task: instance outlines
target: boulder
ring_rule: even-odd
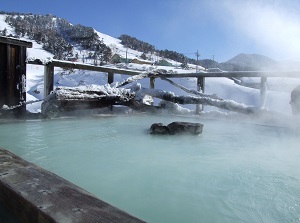
[[[203,129],[203,124],[199,123],[183,122],[172,122],[167,126],[170,132],[170,134],[175,134],[186,133],[196,135],[201,134]]]
[[[165,126],[161,123],[155,123],[153,124],[152,124],[150,128],[151,132],[149,133],[154,134],[170,134],[170,132],[167,126]]]
[[[150,128],[151,132],[149,133],[154,134],[158,134],[163,135],[168,134],[172,135],[177,134],[187,134],[198,135],[202,133],[203,128],[203,124],[199,123],[183,122],[172,122],[166,126],[161,123],[156,123],[152,124]]]

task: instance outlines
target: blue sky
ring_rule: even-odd
[[[200,59],[214,59],[220,62],[226,61],[240,53],[252,53],[265,55],[277,60],[293,60],[300,61],[300,0],[294,0],[79,0],[1,0],[0,10],[10,12],[14,11],[19,12],[39,14],[45,14],[49,13],[66,19],[73,24],[80,24],[93,27],[98,31],[118,38],[122,34],[127,34],[154,45],[158,49],[167,49],[183,53],[194,59],[197,49],[200,54]]]

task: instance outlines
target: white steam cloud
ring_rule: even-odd
[[[241,1],[233,0],[227,0],[225,1],[214,1],[214,6],[218,8],[219,19],[222,19],[222,22],[233,28],[235,33],[240,32],[248,38],[252,39],[262,51],[267,51],[270,55],[275,57],[275,59],[287,59],[300,60],[300,15],[299,10],[300,6],[300,2],[296,0],[292,1],[288,0],[283,1],[279,0],[245,0]]]

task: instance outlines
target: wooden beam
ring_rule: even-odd
[[[7,37],[0,36],[0,42],[2,43],[14,45],[20,46],[24,46],[28,48],[32,48],[32,42],[24,41],[19,39]]]
[[[8,66],[7,59],[7,45],[0,42],[0,107],[1,107],[6,103],[7,93],[7,84],[6,80],[7,72],[7,64]]]
[[[4,149],[0,148],[0,203],[22,222],[26,223],[65,222],[103,222],[101,223],[134,222],[139,223],[143,221],[97,198],[93,195],[79,187],[56,175],[38,166],[28,162]]]
[[[197,80],[197,91],[203,93],[204,93],[205,85],[205,77],[198,77]],[[204,105],[200,104],[197,104],[196,107],[196,114],[199,114],[201,110],[202,112],[204,108]]]
[[[260,90],[260,108],[264,108],[265,106],[266,99],[267,85],[267,77],[261,77]]]
[[[52,90],[53,92],[54,86],[53,88],[54,84],[54,67],[51,63],[50,65],[45,66],[44,71],[44,98],[46,98],[51,92]]]
[[[155,89],[155,77],[151,77],[149,78],[150,82],[150,89]],[[151,106],[154,106],[154,100],[152,96],[153,101],[151,102]]]
[[[50,64],[55,67],[68,68],[74,69],[78,69],[94,71],[102,72],[107,73],[113,73],[129,75],[137,75],[141,73],[140,71],[129,70],[125,69],[112,68],[101,66],[97,66],[86,64],[79,63],[75,62],[66,61],[56,60],[54,59],[45,64],[41,60],[37,59],[38,60],[31,61],[27,61],[28,64],[39,65],[45,65],[43,66],[50,65]]]
[[[168,78],[172,78],[197,77],[283,77],[296,78],[300,78],[300,71],[234,71],[214,72],[210,72],[202,71],[204,72],[192,73],[171,73],[163,74],[163,77]]]
[[[175,78],[194,77],[198,78],[199,77],[283,77],[296,78],[300,78],[300,71],[234,71],[212,72],[203,71],[196,73],[174,73],[160,74],[156,74],[156,77]],[[53,60],[45,64],[41,60],[37,60],[31,61],[27,61],[28,64],[40,65],[44,65],[51,64],[54,66],[64,68],[80,69],[87,70],[109,73],[109,72],[117,74],[133,75],[137,75],[141,73],[140,71],[131,70],[115,68],[111,68],[102,66],[97,66],[86,64],[70,62],[70,61]]]
[[[23,103],[26,102],[26,81],[27,77],[26,73],[26,59],[27,51],[26,47],[22,46],[20,47],[19,60],[20,65],[19,68],[19,79],[20,97],[20,101],[23,102]],[[24,107],[25,111],[23,112],[26,112],[26,105],[24,104]]]
[[[15,86],[16,88],[15,81],[15,66],[16,68],[15,52],[16,46],[13,46],[9,44],[7,44],[7,72],[6,76],[7,86],[7,105],[10,106],[16,105],[14,96]]]

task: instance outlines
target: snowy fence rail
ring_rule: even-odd
[[[153,73],[149,72],[150,88],[155,88],[155,78],[186,78],[188,77],[197,78],[197,91],[204,93],[205,89],[205,78],[215,78],[220,77],[231,78],[235,80],[234,78],[251,77],[261,77],[260,92],[260,106],[262,107],[266,99],[267,83],[267,77],[279,77],[296,78],[300,78],[300,71],[220,71],[215,72],[203,71],[195,73],[190,72],[186,73],[167,73],[160,71],[152,71]],[[54,67],[66,68],[71,69],[78,69],[94,71],[103,72],[108,74],[108,84],[112,83],[114,80],[114,74],[137,75],[141,74],[141,71],[124,69],[115,68],[111,68],[103,66],[97,66],[79,63],[58,60],[42,61],[38,59],[33,60],[28,60],[26,63],[36,65],[41,65],[45,66],[44,83],[45,93],[45,97],[49,95],[52,90],[53,92],[54,71]],[[203,109],[198,105],[197,106],[196,113]]]
[[[108,83],[112,83],[114,80],[114,75],[115,73],[120,74],[132,75],[136,75],[140,74],[140,72],[131,70],[112,68],[105,67],[101,66],[97,66],[85,64],[77,63],[66,61],[56,60],[54,59],[50,61],[42,61],[38,59],[34,59],[36,60],[28,60],[27,63],[30,64],[37,65],[41,65],[45,66],[44,81],[44,90],[45,97],[49,95],[52,90],[53,92],[54,72],[54,67],[66,68],[73,69],[77,69],[95,71],[101,72],[108,73]]]

